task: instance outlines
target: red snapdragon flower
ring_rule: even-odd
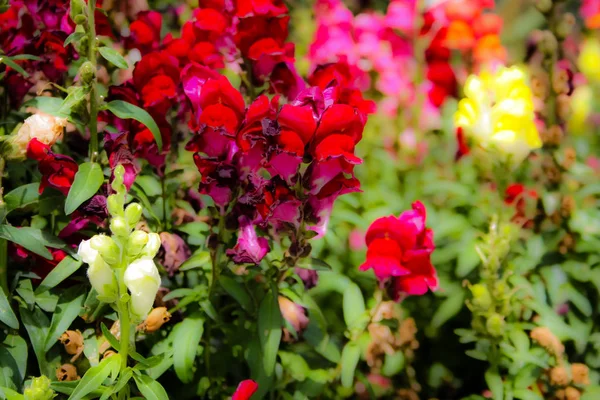
[[[249,400],[252,396],[258,389],[258,384],[253,380],[243,380],[238,386],[235,392],[232,397],[232,400]]]
[[[125,42],[127,48],[138,48],[143,56],[144,55],[159,48],[160,42],[160,36],[162,24],[162,15],[155,11],[143,11],[137,14],[137,19],[130,24],[130,35]]]
[[[515,183],[510,185],[506,188],[504,202],[508,205],[514,206],[515,209],[515,213],[512,218],[512,222],[520,223],[527,228],[533,226],[533,220],[527,215],[528,203],[536,202],[539,197],[537,192],[535,190],[526,188],[523,184]]]
[[[424,295],[428,289],[434,290],[438,289],[438,280],[436,271],[430,260],[430,256],[434,249],[433,231],[425,227],[426,219],[426,207],[419,201],[412,204],[412,210],[405,211],[398,217],[390,216],[377,219],[369,228],[366,235],[366,243],[368,247],[366,261],[359,267],[362,271],[373,269],[377,278],[382,282],[391,282],[390,288],[395,300],[399,300],[402,295]]]
[[[39,189],[41,194],[46,187],[53,187],[60,191],[66,196],[73,182],[76,173],[78,169],[77,163],[70,157],[52,152],[49,146],[40,142],[35,138],[29,142],[27,150],[27,157],[38,161],[38,168],[43,177]]]

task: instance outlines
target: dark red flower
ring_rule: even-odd
[[[241,216],[239,219],[239,230],[237,243],[233,249],[227,249],[227,255],[231,256],[234,262],[242,264],[245,263],[259,264],[263,257],[268,253],[269,249],[268,239],[257,236],[255,227],[247,217]]]
[[[73,182],[76,173],[78,169],[78,165],[74,160],[67,156],[53,153],[48,145],[42,143],[35,138],[29,142],[27,150],[27,157],[38,161],[38,168],[43,177],[39,188],[40,194],[49,186],[61,191],[66,197]]]
[[[456,160],[458,160],[469,153],[470,151],[465,135],[461,127],[458,127],[456,131],[457,147],[457,151],[455,157]]]
[[[31,272],[35,273],[39,278],[38,282],[44,279],[67,255],[67,254],[64,250],[58,249],[47,248],[52,257],[51,261],[47,259],[27,250],[21,246],[10,242],[11,246],[9,247],[11,258],[20,264],[31,266]]]
[[[434,249],[433,232],[425,226],[426,218],[426,211],[424,205],[418,201],[412,204],[412,210],[403,212],[399,217],[390,216],[378,219],[369,227],[366,236],[366,243],[368,247],[366,261],[359,267],[362,271],[373,269],[378,279],[383,282],[391,280],[393,296],[397,301],[403,294],[410,295],[421,295],[426,293],[428,289],[436,290],[438,286],[437,273],[430,260],[430,256]]]
[[[178,93],[179,75],[180,77],[179,62],[175,58],[166,52],[153,52],[146,55],[137,63],[133,72],[133,84],[140,94],[143,107],[151,107],[160,114],[165,114],[172,104]]]
[[[528,209],[531,210],[539,198],[538,194],[535,190],[526,188],[523,184],[515,183],[510,185],[506,188],[504,201],[506,205],[510,205],[515,207],[515,213],[512,218],[512,221],[521,224],[525,227],[530,228],[533,224],[533,219],[529,216]]]
[[[232,400],[249,400],[252,396],[258,389],[258,385],[255,381],[251,380],[243,380],[238,386],[235,392],[232,397]]]
[[[160,44],[160,36],[162,24],[162,15],[155,11],[143,11],[137,14],[137,19],[130,24],[130,35],[125,42],[127,48],[138,48],[143,55],[152,51],[157,50]]]

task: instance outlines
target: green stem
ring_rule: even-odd
[[[90,84],[90,92],[89,96],[90,106],[90,121],[89,125],[90,137],[90,142],[89,151],[90,161],[95,162],[98,156],[98,136],[97,127],[98,101],[96,85],[97,84],[96,71],[97,67],[96,54],[96,41],[95,18],[96,0],[88,0],[88,31],[89,51],[88,58],[93,68],[94,76],[92,81]]]
[[[7,243],[6,239],[0,239],[0,288],[4,291],[7,296],[9,296],[8,280],[7,275],[8,271],[7,264]],[[0,209],[3,213],[6,209],[6,204],[4,203],[3,196],[4,189],[3,185],[2,180],[4,174],[5,162],[4,158],[0,157]]]
[[[127,288],[124,282],[125,267],[124,262],[121,262],[122,267],[118,271],[119,277],[118,281],[119,289],[118,310],[120,325],[120,348],[118,352],[121,358],[120,374],[123,374],[125,369],[127,368],[131,334],[131,324],[128,305],[129,299]],[[126,387],[124,387],[119,394],[119,399],[125,399]]]
[[[216,248],[211,251],[212,269],[212,277],[209,290],[209,300],[212,295],[220,274],[220,260],[222,256],[223,248],[223,234],[225,227],[225,216],[220,214],[219,218],[217,240]]]

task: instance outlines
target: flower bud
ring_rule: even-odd
[[[59,381],[72,381],[79,380],[80,378],[77,372],[76,367],[72,364],[64,364],[58,367],[56,372],[56,376]]]
[[[94,235],[90,240],[90,245],[92,249],[96,250],[109,265],[114,266],[119,263],[120,255],[120,250],[119,248],[111,237],[106,235]]]
[[[496,337],[503,336],[505,328],[505,324],[504,317],[498,314],[493,314],[486,320],[486,328],[489,334]]]
[[[95,73],[93,65],[90,61],[85,61],[80,68],[79,73],[82,80],[85,84],[90,84],[93,80],[95,77]]]
[[[149,234],[148,235],[148,241],[143,251],[143,256],[147,258],[154,258],[156,255],[159,249],[160,249],[161,243],[160,235],[156,233],[151,233]]]
[[[552,0],[536,0],[535,3],[536,8],[540,11],[540,12],[545,13],[549,12],[552,8]]]
[[[83,1],[81,0],[71,0],[70,3],[70,16],[73,21],[77,24],[81,24],[83,22],[79,22],[77,21],[82,19],[81,18],[79,18],[83,16],[85,21],[84,9],[85,5]]]
[[[144,331],[150,333],[154,332],[160,329],[162,325],[170,320],[171,316],[165,307],[157,307],[152,310],[144,322],[140,325],[139,329]]]
[[[130,229],[128,225],[123,217],[117,216],[118,217],[113,217],[110,223],[110,229],[113,234],[117,236],[125,237],[129,236],[130,232]]]
[[[547,55],[552,55],[557,53],[558,47],[558,43],[557,39],[553,33],[549,31],[543,31],[541,40],[539,44],[539,47],[542,52]]]
[[[123,165],[119,163],[115,168],[113,172],[114,178],[111,184],[111,186],[116,193],[123,196],[125,195],[126,189],[124,182],[125,169]]]
[[[130,309],[138,320],[144,319],[150,311],[154,302],[156,294],[160,286],[161,282],[157,267],[151,259],[146,258],[133,261],[126,269],[124,277],[124,281],[130,292],[131,298]]]
[[[97,250],[93,249],[90,244],[90,240],[83,240],[79,246],[78,253],[82,260],[89,265],[88,272],[88,277],[92,286],[98,293],[100,295],[107,298],[115,298],[117,291],[117,283],[112,270],[104,260]]]
[[[579,400],[581,397],[581,392],[577,389],[574,387],[570,386],[565,389],[565,394],[564,399],[567,400]]]
[[[566,38],[571,32],[576,23],[576,19],[572,13],[564,13],[556,29],[557,36],[562,40]]]
[[[119,195],[114,194],[107,197],[107,207],[109,212],[113,217],[117,216],[121,216],[124,215],[124,201],[123,196],[119,196]]]
[[[143,210],[140,204],[136,203],[130,203],[125,210],[125,218],[127,222],[130,226],[135,226],[139,221],[142,215]]]
[[[41,112],[32,115],[25,120],[23,124],[15,135],[11,137],[10,142],[12,145],[12,152],[6,156],[9,158],[25,158],[28,145],[31,140],[35,138],[42,143],[51,146],[62,136],[63,131],[67,124],[66,118],[59,118]]]
[[[53,399],[56,395],[54,391],[50,387],[51,383],[50,379],[43,375],[42,376],[33,378],[30,386],[24,390],[24,396],[25,400],[49,400]]]
[[[148,233],[140,230],[136,230],[129,236],[127,246],[127,251],[128,255],[134,257],[138,256],[147,243],[148,243],[149,237]]]
[[[492,299],[488,289],[485,285],[481,284],[476,284],[469,287],[473,296],[472,304],[481,310],[488,310],[492,303]]]

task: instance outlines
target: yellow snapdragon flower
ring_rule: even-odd
[[[600,83],[600,68],[597,67],[600,65],[600,41],[595,38],[588,38],[583,42],[578,59],[578,67],[587,79],[592,83],[596,84]]]
[[[457,111],[454,117],[456,126],[462,128],[465,136],[485,150],[498,152],[503,156],[505,161],[512,163],[519,163],[524,160],[532,149],[540,148],[542,143],[534,121],[535,116],[531,90],[527,84],[524,71],[517,67],[501,68],[497,73],[482,72],[482,74],[469,76],[465,84],[464,91],[465,97],[459,102]]]

